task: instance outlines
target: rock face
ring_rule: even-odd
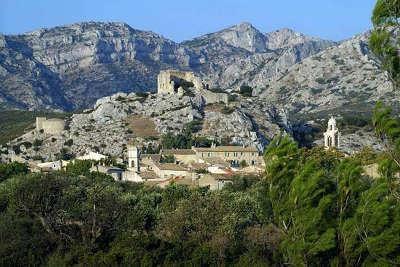
[[[87,22],[48,29],[44,29],[20,35],[0,35],[0,108],[75,110],[90,107],[98,98],[120,92],[156,91],[156,77],[160,69],[192,70],[199,75],[213,87],[218,87],[223,89],[236,88],[245,83],[255,86],[265,86],[265,81],[303,59],[335,44],[333,42],[307,37],[289,30],[283,30],[266,34],[260,32],[248,23],[243,23],[221,31],[181,43],[176,43],[152,32],[136,30],[123,23],[105,23]]]
[[[389,102],[388,104],[398,103],[400,92],[394,90],[388,78],[386,73],[381,70],[378,63],[368,49],[367,45],[368,41],[368,33],[355,37],[336,46],[327,49],[292,66],[283,75],[276,79],[271,79],[268,83],[268,88],[261,93],[259,98],[282,107],[295,113],[307,113],[326,112],[330,110],[333,113],[345,110],[361,112],[371,110],[374,103],[378,100]]]

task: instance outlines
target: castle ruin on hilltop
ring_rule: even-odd
[[[196,76],[193,72],[188,71],[168,70],[163,70],[158,74],[157,81],[158,84],[157,91],[158,94],[175,94],[181,96],[185,94],[186,90],[190,90],[193,88],[193,93],[201,95],[204,99],[206,103],[216,103],[221,102],[228,103],[228,95],[225,93],[218,93],[208,90],[208,86],[203,83],[200,78]]]

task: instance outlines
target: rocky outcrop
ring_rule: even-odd
[[[74,155],[80,155],[92,151],[96,151],[109,155],[120,157],[124,157],[124,150],[129,142],[135,141],[137,144],[146,146],[150,143],[159,143],[161,135],[169,133],[177,134],[182,133],[186,126],[195,121],[201,125],[201,129],[194,133],[195,136],[202,136],[219,142],[223,141],[241,145],[255,145],[262,149],[266,142],[265,136],[261,133],[249,114],[242,108],[233,106],[229,107],[222,103],[212,105],[216,109],[210,109],[210,105],[205,107],[201,95],[191,97],[185,96],[151,94],[146,97],[132,93],[128,94],[120,93],[98,100],[92,109],[88,109],[81,113],[73,114],[69,120],[65,131],[52,135],[33,130],[7,144],[9,152],[5,157],[12,156],[14,148],[28,143],[32,144],[35,139],[42,140],[42,145],[38,148],[28,147],[19,155],[27,159],[42,158],[47,160],[54,159],[63,150]],[[139,136],[138,131],[143,130],[132,124],[132,118],[141,118],[151,122],[157,137]]]

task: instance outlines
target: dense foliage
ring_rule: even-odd
[[[374,30],[371,34],[370,41],[370,47],[375,54],[381,59],[383,68],[388,72],[395,86],[400,86],[400,54],[399,50],[400,44],[400,1],[398,0],[378,0],[373,11],[372,21],[374,26]]]
[[[186,124],[182,132],[183,133],[175,134],[169,132],[161,137],[161,145],[163,149],[189,149],[193,146],[200,147],[210,147],[213,141],[206,137],[200,136],[195,136],[192,134],[201,130],[202,125],[202,121],[198,120],[194,120],[187,124]]]
[[[114,266],[148,266],[161,265],[188,266],[233,265],[280,266],[284,265],[303,266],[391,266],[400,264],[400,207],[396,196],[399,192],[398,185],[392,182],[395,174],[382,169],[381,178],[375,180],[364,175],[359,157],[344,158],[338,153],[317,148],[301,149],[288,137],[275,138],[265,152],[266,172],[264,179],[248,177],[235,177],[234,184],[226,186],[222,191],[211,192],[206,188],[190,188],[186,186],[172,185],[164,189],[139,184],[115,182],[111,177],[97,173],[89,173],[90,162],[80,161],[68,166],[67,171],[49,174],[25,174],[17,171],[0,183],[0,265],[85,266],[89,265]]]
[[[247,97],[251,97],[252,96],[253,88],[247,85],[244,85],[240,86],[240,88],[239,93],[243,96]]]

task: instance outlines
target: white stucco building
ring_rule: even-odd
[[[334,117],[331,117],[328,122],[328,126],[327,130],[324,134],[324,145],[326,149],[333,148],[339,148],[340,146],[340,133],[337,127],[337,125],[336,121]]]

